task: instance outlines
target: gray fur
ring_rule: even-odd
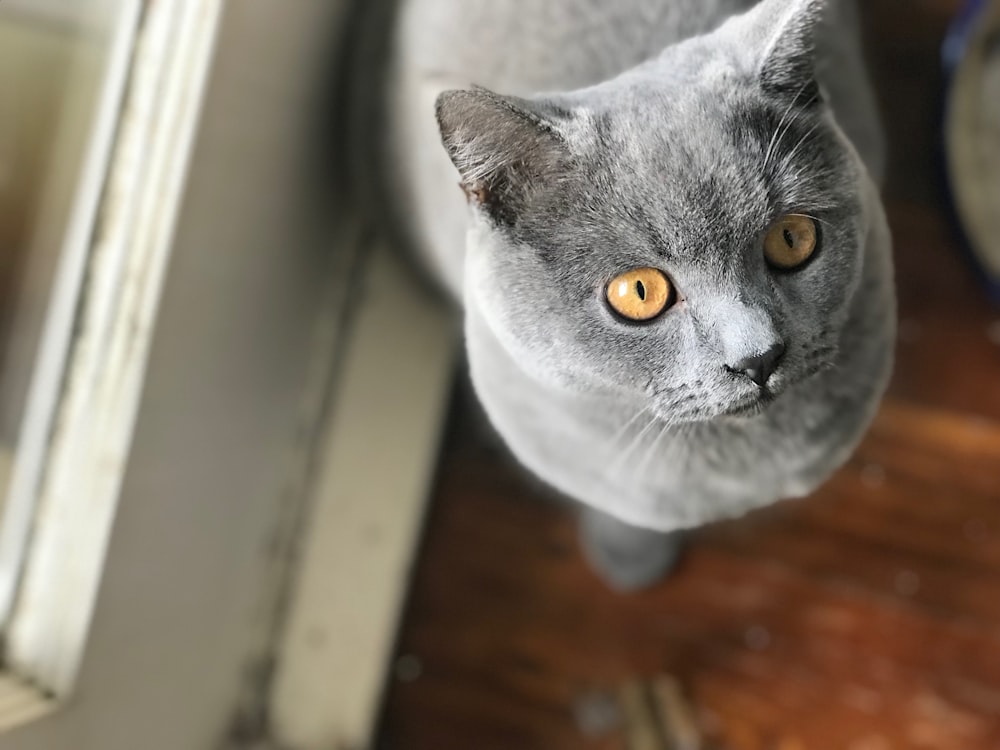
[[[846,0],[764,0],[759,6],[740,0],[504,0],[408,0],[398,29],[392,146],[395,156],[392,180],[428,264],[465,305],[467,346],[475,387],[492,421],[521,462],[559,490],[628,525],[665,532],[688,528],[812,491],[848,458],[873,416],[891,367],[895,317],[889,235],[878,193],[882,156],[878,125],[861,61],[852,5]],[[623,322],[607,308],[602,289],[615,275],[642,265],[665,270],[678,289],[678,303],[660,318],[643,326]],[[792,211],[817,217],[823,246],[806,268],[777,274],[765,264],[760,242],[770,222]],[[778,343],[787,350],[765,393],[727,368]]]
[[[607,583],[614,589],[622,593],[631,593],[645,588],[661,579],[673,569],[679,561],[683,548],[686,532],[680,531],[664,533],[625,524],[609,515],[592,509],[585,509],[580,519],[580,534],[583,551],[593,567],[602,573]]]

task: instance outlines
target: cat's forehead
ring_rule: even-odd
[[[553,261],[597,267],[597,272],[623,265],[652,264],[677,270],[681,265],[708,271],[713,277],[755,240],[770,218],[765,189],[748,181],[749,188],[738,190],[732,181],[714,174],[678,175],[651,172],[643,176],[602,165],[599,173],[581,170],[571,182],[563,185],[564,192],[543,209],[534,213],[516,228],[521,240]]]
[[[586,248],[641,248],[644,255],[655,254],[677,262],[712,263],[754,243],[775,218],[785,213],[818,211],[821,206],[842,203],[850,188],[850,170],[844,170],[844,154],[820,110],[796,109],[732,78],[737,74],[722,66],[686,83],[647,76],[602,87],[566,108],[574,113],[575,131],[569,135],[576,154],[569,174],[526,222],[539,231],[539,240],[551,240],[552,227],[560,226],[558,246]]]
[[[690,81],[656,78],[648,76],[594,93],[581,109],[593,145],[602,153],[615,153],[622,160],[642,163],[673,158],[681,165],[696,160],[712,162],[718,153],[731,150],[734,145],[732,127],[734,114],[748,109],[763,110],[768,104],[734,79],[718,73]]]
[[[759,221],[769,209],[772,190],[763,172],[758,146],[740,139],[733,130],[733,120],[724,108],[707,107],[679,112],[665,111],[650,117],[648,106],[643,117],[632,118],[625,111],[608,112],[595,119],[593,144],[584,158],[586,167],[578,190],[591,190],[595,174],[610,188],[605,194],[607,209],[613,209],[615,203],[624,205],[630,213],[640,213],[663,231],[680,234]]]
[[[744,223],[756,228],[777,210],[814,209],[849,188],[849,170],[844,170],[844,152],[821,109],[800,108],[766,96],[748,86],[731,85],[723,74],[714,74],[698,85],[680,86],[671,81],[645,81],[645,89],[634,83],[594,93],[586,115],[586,128],[579,140],[580,179],[577,190],[593,193],[595,185],[606,185],[604,206],[612,211],[615,203],[638,207],[665,231],[682,235],[687,231],[742,231]]]

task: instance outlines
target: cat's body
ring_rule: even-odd
[[[890,370],[894,320],[890,240],[877,190],[883,159],[877,119],[862,63],[853,9],[849,0],[832,0],[815,35],[819,84],[830,111],[801,99],[792,52],[772,65],[764,91],[743,95],[757,61],[790,16],[818,4],[803,0],[768,0],[766,12],[779,17],[730,21],[723,32],[661,52],[670,45],[717,28],[725,19],[754,5],[750,0],[405,0],[398,32],[391,106],[391,183],[417,246],[437,278],[465,305],[467,345],[475,387],[493,423],[521,461],[555,488],[627,524],[667,532],[738,514],[775,500],[807,494],[847,459],[872,417]],[[674,308],[644,326],[627,326],[607,312],[601,286],[618,271],[646,265],[664,269],[678,290]],[[758,260],[757,237],[778,210],[814,215],[825,244],[816,261],[797,276],[776,275]],[[778,344],[787,355],[757,403],[758,389],[734,374],[732,362]],[[474,84],[521,97],[556,91],[528,102],[476,94],[444,97],[434,106],[441,92]]]

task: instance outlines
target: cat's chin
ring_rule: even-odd
[[[738,402],[722,413],[723,417],[743,419],[756,417],[766,411],[768,407],[777,400],[778,394],[770,390],[763,389],[758,393],[751,397]]]
[[[728,406],[719,405],[713,409],[696,410],[692,412],[681,414],[669,411],[663,413],[653,410],[657,420],[665,424],[681,428],[688,426],[730,419],[737,420],[751,419],[765,413],[771,405],[777,401],[783,391],[762,390],[753,395],[747,395],[735,400]]]
[[[789,390],[818,375],[829,370],[832,365],[828,363],[820,363],[799,376],[791,376],[787,373],[779,373],[766,387],[760,388],[751,393],[746,394],[734,400],[732,404],[719,415],[724,418],[745,419],[757,417],[764,413]]]

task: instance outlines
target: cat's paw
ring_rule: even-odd
[[[584,509],[580,519],[580,539],[584,555],[595,570],[612,589],[621,593],[631,593],[651,587],[670,574],[678,562],[683,548],[684,532],[659,532],[628,525],[594,509]]]

